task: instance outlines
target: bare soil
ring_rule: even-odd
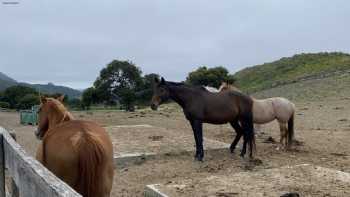
[[[296,138],[298,142],[291,152],[278,149],[278,145],[279,137],[278,125],[274,122],[263,126],[261,131],[257,135],[257,149],[256,162],[248,162],[238,156],[239,149],[235,154],[230,154],[229,150],[213,151],[207,151],[203,162],[194,162],[193,153],[167,154],[148,159],[142,160],[121,168],[116,168],[112,196],[142,196],[145,185],[159,183],[167,184],[178,181],[205,178],[212,176],[229,175],[233,176],[237,173],[244,172],[258,172],[262,170],[306,163],[329,168],[346,172],[350,172],[350,99],[344,98],[335,98],[328,101],[301,102],[296,104],[298,109],[296,114],[295,127]],[[74,116],[79,119],[95,120],[103,126],[124,125],[135,125],[146,124],[171,130],[180,135],[192,135],[192,131],[179,108],[174,103],[163,106],[159,111],[152,111],[148,109],[136,111],[131,113],[116,111],[73,112]],[[0,112],[0,125],[16,131],[18,141],[31,155],[35,154],[36,147],[39,142],[34,136],[35,126],[20,126],[19,121],[19,114],[15,112]],[[233,129],[228,125],[214,125],[204,124],[204,137],[227,143],[231,143],[235,135]],[[301,196],[316,196],[313,191],[306,188],[300,192]],[[114,140],[118,140],[118,136],[114,136]],[[254,185],[254,180],[249,181]]]

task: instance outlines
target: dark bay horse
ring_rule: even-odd
[[[111,191],[114,173],[113,164],[113,147],[109,135],[104,129],[94,122],[81,120],[74,120],[73,116],[69,113],[62,103],[63,97],[57,99],[42,97],[39,112],[39,120],[38,129],[35,134],[42,142],[38,148],[36,158],[48,169],[58,177],[69,185],[79,193],[85,197],[109,197]]]
[[[161,78],[161,80],[155,79],[154,91],[151,103],[151,109],[156,110],[158,106],[169,99],[171,99],[180,105],[183,109],[184,115],[190,123],[193,131],[196,145],[196,150],[195,159],[199,161],[203,160],[204,153],[203,148],[203,144],[202,123],[221,124],[230,123],[237,133],[236,137],[230,147],[232,153],[242,134],[244,141],[240,156],[245,157],[247,143],[249,143],[250,151],[250,157],[253,158],[253,149],[255,146],[255,139],[253,125],[252,104],[252,100],[250,97],[238,92],[227,91],[218,93],[213,93],[208,91],[202,87],[195,87],[186,85],[182,83],[169,82]]]

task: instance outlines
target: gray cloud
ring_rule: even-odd
[[[188,72],[201,65],[213,66],[222,65],[234,72],[244,67],[271,61],[297,53],[325,51],[350,51],[350,31],[348,23],[350,16],[350,2],[345,0],[328,1],[324,0],[314,1],[294,0],[282,1],[276,0],[230,1],[188,1],[184,0],[170,1],[159,0],[155,1],[67,1],[20,0],[18,5],[0,5],[0,71],[1,71],[20,81],[45,83],[50,82],[81,88],[89,87],[98,75],[100,70],[113,59],[130,60],[140,66],[144,73],[157,72],[168,79],[177,81],[184,80]]]

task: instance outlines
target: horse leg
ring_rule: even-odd
[[[236,146],[243,134],[243,130],[242,130],[241,126],[240,126],[238,121],[233,121],[235,122],[230,122],[231,126],[233,127],[236,132],[236,136],[230,147],[231,154],[232,153],[233,153]]]
[[[202,126],[202,122],[201,122],[197,120],[192,120],[190,121],[191,125],[193,131],[196,144],[196,150],[195,159],[202,162],[204,154],[203,147],[203,143]]]
[[[279,122],[280,130],[280,144],[282,148],[285,148],[287,145],[287,129],[285,123],[281,122]],[[285,141],[285,145],[284,143]]]
[[[248,142],[249,142],[250,154],[249,153],[250,158],[253,158],[253,148],[255,147],[255,143],[254,128],[253,121],[251,115],[249,118],[249,116],[240,121],[242,126],[243,132],[243,139],[244,139],[243,143],[243,147],[241,153],[241,157],[245,157],[244,156],[246,152],[246,147]]]

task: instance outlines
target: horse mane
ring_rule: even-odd
[[[236,91],[242,93],[242,91],[237,87],[232,84],[224,83],[220,86],[219,91],[227,90]]]
[[[166,81],[166,85],[178,86],[182,86],[187,85],[185,83],[181,82],[176,82]]]
[[[65,115],[64,120],[66,121],[75,119],[74,118],[72,114],[71,114],[61,102],[57,100],[52,98],[48,98],[48,101],[53,104],[52,106],[58,111]]]

